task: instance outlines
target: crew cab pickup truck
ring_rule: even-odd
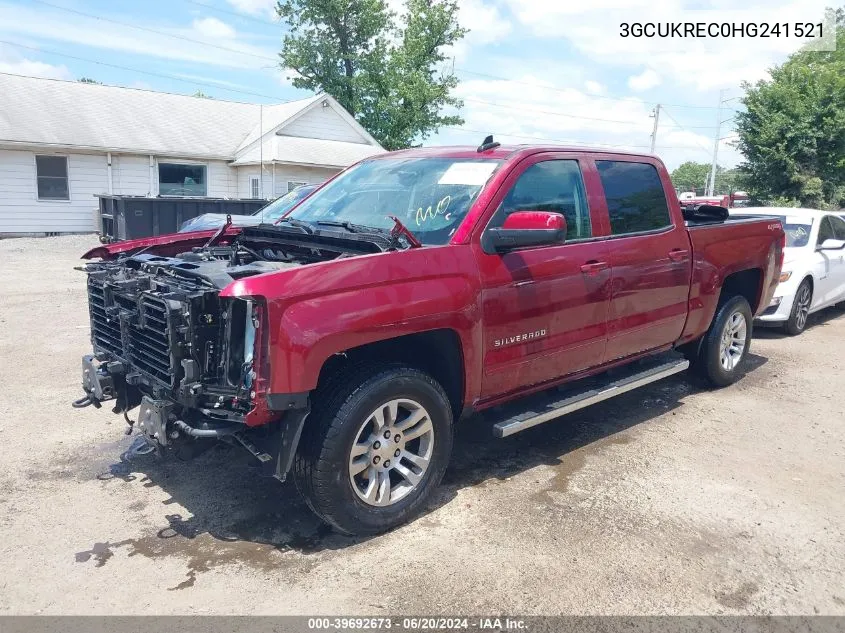
[[[93,352],[82,360],[84,396],[73,404],[82,407],[111,400],[149,444],[165,454],[208,439],[238,443],[255,456],[265,473],[283,481],[290,472],[313,511],[345,534],[374,534],[406,521],[419,511],[439,483],[451,456],[453,427],[469,414],[485,412],[494,434],[501,438],[686,369],[691,365],[715,386],[726,386],[740,376],[750,346],[753,317],[769,306],[782,266],[784,234],[780,221],[764,218],[719,219],[718,214],[684,215],[664,165],[657,157],[604,150],[534,146],[504,147],[487,138],[481,147],[413,149],[380,155],[352,166],[318,189],[275,224],[178,234],[101,246],[85,254]]]

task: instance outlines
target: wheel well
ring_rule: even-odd
[[[327,360],[321,369],[318,384],[322,385],[333,376],[347,367],[364,362],[399,362],[418,369],[427,373],[440,383],[446,392],[453,410],[453,414],[457,420],[463,406],[464,386],[464,361],[459,337],[455,331],[447,329],[440,329],[401,336],[356,347],[334,355]]]
[[[762,292],[762,271],[759,269],[748,269],[730,274],[723,281],[719,302],[722,303],[735,296],[743,296],[748,302],[751,307],[752,314],[756,314]]]

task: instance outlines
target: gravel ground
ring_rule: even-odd
[[[749,373],[731,388],[713,392],[684,374],[504,440],[495,440],[482,419],[459,428],[451,467],[429,512],[413,523],[381,537],[363,540],[333,535],[312,516],[290,485],[259,478],[241,451],[221,446],[189,462],[161,463],[150,457],[120,459],[129,442],[121,418],[103,409],[72,410],[68,404],[79,395],[80,356],[90,350],[83,274],[72,269],[82,251],[96,242],[92,236],[0,240],[0,385],[0,560],[0,614],[465,614],[469,613],[552,614],[845,614],[845,312],[833,308],[815,317],[812,327],[798,339],[758,329]]]

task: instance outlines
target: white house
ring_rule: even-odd
[[[276,105],[264,106],[117,87],[0,74],[0,233],[88,232],[96,230],[97,194],[193,196],[240,198],[274,198],[301,184],[322,182],[343,168],[363,158],[385,151],[334,98],[324,94]]]

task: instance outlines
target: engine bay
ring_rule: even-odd
[[[215,244],[220,232],[204,245],[168,256],[143,248],[111,260],[86,263],[93,359],[83,370],[98,374],[98,393],[86,388],[89,399],[116,399],[115,412],[126,412],[147,401],[166,404],[180,420],[216,420],[242,423],[256,400],[253,385],[256,375],[254,360],[256,335],[264,307],[260,299],[220,297],[220,292],[236,280],[323,261],[385,251],[397,246],[389,235],[340,229],[314,230],[308,227],[264,225],[246,228],[227,243]]]

